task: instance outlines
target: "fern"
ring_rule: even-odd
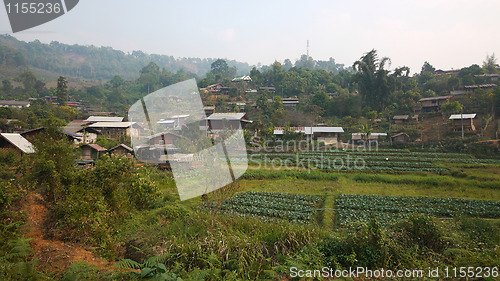
[[[151,267],[155,265],[155,264],[164,263],[173,255],[166,253],[168,254],[163,254],[158,256],[154,256],[147,259],[143,261],[144,268],[145,267]]]
[[[12,240],[14,241],[9,241],[9,246],[11,246],[11,250],[10,253],[0,257],[0,263],[13,259],[18,258],[26,258],[33,252],[29,243],[30,239],[18,238],[20,239]]]
[[[28,261],[29,256],[33,253],[29,243],[30,239],[19,238],[19,239],[9,241],[9,246],[11,247],[10,252],[0,257],[0,276],[2,276],[3,280],[49,280],[43,273],[36,270],[36,266],[37,260],[32,261]]]
[[[0,263],[10,260],[10,259],[19,258],[25,257],[25,255],[21,253],[9,253],[1,257],[0,258]]]
[[[115,263],[116,266],[120,268],[129,269],[139,269],[143,268],[143,264],[142,264],[130,259],[124,259]]]
[[[148,279],[174,281],[182,281],[181,277],[177,277],[174,273],[168,273],[166,266],[162,263],[165,261],[172,255],[170,254],[162,254],[164,255],[154,256],[144,260],[142,264],[135,261],[128,259],[124,259],[114,264],[118,267],[128,269],[140,269],[142,273],[130,272],[135,275],[138,275],[140,279]]]

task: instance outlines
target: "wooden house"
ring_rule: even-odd
[[[108,152],[112,155],[124,155],[128,157],[128,158],[132,158],[133,154],[134,154],[134,150],[128,146],[124,144],[120,144],[108,150]]]
[[[400,133],[395,134],[391,136],[392,142],[393,143],[406,143],[408,141],[409,135],[405,134],[407,133],[400,132]]]
[[[80,147],[81,155],[81,159],[84,160],[96,160],[100,158],[103,154],[107,152],[108,151],[104,148],[96,144],[85,144],[81,146]]]
[[[441,106],[446,103],[449,102],[450,96],[439,96],[437,97],[433,97],[423,98],[418,101],[421,103],[421,110],[422,112],[426,112],[439,111]]]

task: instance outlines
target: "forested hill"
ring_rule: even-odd
[[[211,70],[211,64],[217,59],[213,58],[204,59],[196,58],[176,58],[165,55],[147,54],[141,51],[134,51],[130,54],[108,47],[101,47],[63,44],[58,42],[52,42],[46,45],[37,40],[32,42],[20,41],[9,35],[0,35],[0,80],[14,77],[27,69],[48,80],[56,79],[60,75],[74,78],[94,80],[98,79],[109,80],[118,75],[125,79],[134,79],[138,78],[140,70],[151,61],[156,63],[160,68],[172,72],[176,72],[182,69],[200,76]],[[243,63],[232,60],[226,60],[229,66],[234,66],[238,69],[238,73],[245,74],[251,70],[251,66],[247,63]]]

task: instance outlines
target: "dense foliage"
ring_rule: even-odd
[[[126,79],[136,79],[141,68],[151,62],[158,64],[161,68],[169,72],[176,72],[180,70],[188,71],[199,75],[203,75],[210,70],[211,64],[217,59],[181,58],[176,58],[172,56],[151,54],[147,54],[141,51],[135,51],[127,53],[107,47],[101,47],[63,44],[55,41],[47,45],[37,40],[28,43],[20,41],[9,35],[0,35],[0,48],[1,59],[12,65],[33,68],[51,72],[58,76],[62,75],[82,79],[109,80],[118,75]],[[250,70],[248,64],[235,61],[229,61],[230,65],[235,66],[243,72]]]

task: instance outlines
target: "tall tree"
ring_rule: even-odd
[[[312,58],[312,57],[306,55],[302,55],[301,57],[295,64],[296,67],[303,68],[314,69],[315,66],[315,62]]]
[[[14,89],[12,84],[10,80],[8,80],[6,79],[2,81],[2,89],[5,94],[8,94]]]
[[[29,71],[25,71],[27,72],[24,72],[17,77],[15,79],[16,82],[18,82],[22,83],[25,90],[29,90],[35,87],[37,80],[36,76],[31,72]]]
[[[486,72],[490,74],[494,74],[497,73],[497,62],[494,52],[491,56],[489,55],[486,56],[486,60],[483,63],[483,68],[485,71]]]
[[[142,84],[144,88],[143,89],[147,91],[151,92],[155,90],[160,80],[160,70],[158,65],[153,62],[150,62],[147,66],[143,67],[140,72],[140,76],[138,80],[140,84]]]
[[[379,60],[375,48],[361,57],[359,61],[354,62],[353,67],[357,72],[354,76],[354,81],[357,83],[359,92],[362,97],[364,104],[374,109],[381,110],[386,103],[390,93],[391,87],[388,75],[389,71],[384,68],[386,63],[390,62],[389,58],[385,57]]]
[[[62,76],[60,76],[57,81],[57,87],[56,91],[57,97],[57,101],[60,106],[65,106],[68,100],[68,90],[67,81],[66,77]]]
[[[211,72],[215,75],[219,74],[223,77],[227,77],[227,76],[229,72],[229,67],[226,61],[222,59],[217,59],[216,61],[211,64]]]

